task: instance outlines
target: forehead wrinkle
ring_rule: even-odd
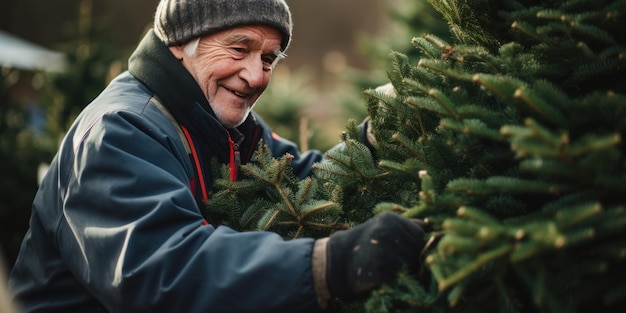
[[[228,43],[243,43],[248,44],[252,42],[254,40],[247,36],[238,34],[233,34],[235,35],[228,36],[225,41]]]
[[[237,43],[249,45],[256,42],[256,41],[248,36],[239,34],[233,34],[224,39],[225,44],[235,44]],[[267,52],[264,54],[271,55],[281,57],[286,57],[280,49],[276,49]]]

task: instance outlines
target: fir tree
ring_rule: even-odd
[[[432,226],[434,238],[441,238],[425,260],[428,271],[418,283],[401,279],[397,286],[383,289],[368,304],[371,311],[397,311],[402,308],[429,310],[490,311],[514,312],[529,311],[567,312],[610,311],[621,304],[625,290],[623,264],[625,255],[624,206],[624,109],[625,39],[622,31],[626,6],[624,1],[433,1],[432,5],[450,22],[455,41],[449,42],[431,35],[414,38],[413,43],[423,53],[416,66],[404,55],[397,53],[389,76],[396,92],[394,97],[370,91],[369,111],[379,143],[379,166],[387,168],[391,176],[413,174],[412,185],[421,182],[420,196],[411,201],[378,204],[377,210],[398,210],[407,216],[427,219]]]
[[[335,207],[326,214],[343,225],[357,224],[375,213],[387,210],[427,221],[431,237],[424,255],[424,267],[418,278],[400,272],[397,281],[372,293],[364,305],[367,312],[613,312],[624,305],[626,293],[626,203],[626,162],[623,140],[626,130],[626,2],[621,0],[517,1],[476,0],[428,1],[448,21],[453,38],[445,39],[427,33],[411,40],[419,53],[415,58],[395,51],[388,74],[394,93],[368,90],[368,109],[377,145],[373,152],[359,142],[355,123],[348,127],[342,148],[328,152],[326,161],[316,166],[316,184],[340,196],[341,214]],[[279,169],[267,167],[266,176]],[[344,306],[343,311],[360,309]],[[319,194],[320,202],[329,194]]]

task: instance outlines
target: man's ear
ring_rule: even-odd
[[[182,45],[177,45],[173,46],[170,46],[169,49],[172,53],[178,60],[182,60],[185,54],[184,51],[184,46]]]

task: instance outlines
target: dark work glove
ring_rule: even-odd
[[[425,244],[423,239],[424,231],[416,221],[412,221],[397,214],[387,212],[379,214],[368,221],[350,230],[337,232],[329,238],[327,250],[327,283],[331,294],[345,300],[355,299],[365,294],[372,289],[393,278],[403,265],[407,265],[410,271],[417,272],[420,266],[420,254]]]

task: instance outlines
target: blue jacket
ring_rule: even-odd
[[[30,228],[24,240],[19,257],[11,272],[9,285],[27,312],[306,312],[319,310],[312,281],[311,262],[313,239],[284,240],[276,234],[265,232],[240,233],[226,227],[207,224],[200,208],[203,200],[201,177],[207,189],[212,185],[210,162],[213,157],[226,165],[234,161],[233,152],[239,151],[242,163],[248,162],[260,139],[268,143],[274,155],[292,154],[294,170],[301,177],[309,175],[311,165],[323,158],[319,152],[300,154],[294,144],[274,136],[266,125],[253,113],[237,130],[226,130],[215,118],[203,94],[193,79],[151,30],[130,58],[129,71],[121,74],[82,112],[68,132],[34,200]],[[188,131],[189,143],[181,133],[181,127]],[[195,147],[197,159],[188,152]]]

